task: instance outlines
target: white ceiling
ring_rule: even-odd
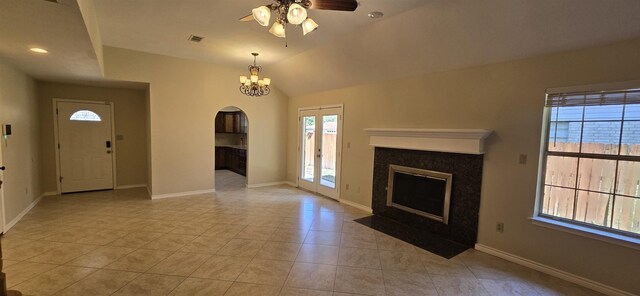
[[[619,0],[613,1],[593,0],[448,0],[435,1],[347,34],[330,43],[291,57],[269,68],[274,84],[291,96],[295,96],[354,85],[459,69],[596,46],[640,37],[640,0]],[[308,64],[314,71],[308,71],[309,67],[299,67]]]
[[[310,10],[309,15],[321,25],[317,31],[304,37],[298,28],[289,33],[288,47],[284,48],[284,40],[273,36],[255,22],[239,22],[238,18],[247,14],[256,6],[267,4],[272,0],[94,0],[99,29],[103,45],[118,47],[239,67],[239,73],[252,61],[250,53],[254,51],[261,53],[258,62],[265,67],[265,74],[272,76],[272,83],[289,95],[299,95],[357,84],[456,69],[605,44],[627,39],[640,38],[640,0],[360,0],[360,7],[354,12]],[[103,80],[98,61],[76,0],[59,0],[59,5],[42,0],[0,0],[0,56],[38,79],[71,82]],[[28,46],[41,46],[51,50],[49,55],[38,55],[28,52]],[[384,11],[385,18],[374,20],[365,15],[374,10]],[[204,42],[194,44],[186,40],[190,34],[205,36]]]
[[[101,79],[101,71],[81,14],[77,2],[73,0],[59,0],[59,4],[41,0],[0,0],[0,57],[8,61],[36,78],[45,79],[92,80]],[[41,47],[49,50],[49,54],[36,54],[29,51],[29,47]]]
[[[95,2],[99,25],[104,45],[178,57],[201,60],[221,64],[244,67],[252,61],[251,52],[257,52],[261,54],[258,60],[262,65],[268,65],[326,43],[337,37],[378,21],[367,17],[370,11],[383,11],[387,17],[431,2],[445,0],[361,0],[358,9],[354,12],[318,10],[309,10],[307,14],[319,24],[318,30],[304,37],[300,28],[288,25],[288,45],[285,49],[285,39],[275,37],[268,33],[269,27],[262,27],[256,22],[239,22],[238,19],[250,13],[252,8],[272,3],[272,0],[246,0],[240,1],[218,0],[112,0]],[[188,42],[187,38],[192,34],[205,37],[201,43]]]

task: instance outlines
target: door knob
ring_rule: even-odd
[[[0,166],[0,170],[3,171],[7,168],[4,166]]]

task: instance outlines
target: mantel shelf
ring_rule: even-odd
[[[473,154],[484,154],[484,141],[492,132],[491,130],[481,129],[414,129],[392,128],[369,128],[364,130],[370,136],[370,145],[377,147],[443,152]]]

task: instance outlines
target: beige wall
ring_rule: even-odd
[[[108,47],[104,49],[106,78],[144,82],[150,82],[150,140],[153,195],[174,194],[197,191],[209,191],[214,189],[214,126],[215,116],[220,109],[226,106],[237,106],[246,113],[250,123],[248,166],[248,184],[256,184],[283,181],[285,177],[287,126],[286,122],[287,98],[275,88],[269,96],[256,98],[244,96],[238,90],[237,77],[245,72],[245,68],[231,68],[189,60]],[[277,80],[273,84],[277,86]]]
[[[371,199],[374,149],[368,145],[368,138],[363,128],[479,128],[490,129],[495,132],[487,141],[483,175],[479,235],[479,243],[640,295],[637,278],[640,267],[640,251],[533,225],[530,220],[534,209],[544,95],[545,88],[640,79],[640,40],[613,45],[498,64],[380,83],[357,86],[290,98],[288,117],[289,131],[297,130],[296,114],[299,107],[344,103],[344,127],[342,177],[342,198],[370,207]],[[290,132],[288,142],[288,180],[296,181],[296,132]],[[494,230],[497,221],[505,222],[505,232],[501,234]],[[526,165],[518,165],[519,154],[527,154],[529,159]]]
[[[3,164],[7,169],[2,173],[4,196],[5,220],[8,224],[14,219],[42,194],[39,176],[39,130],[36,91],[36,83],[29,77],[20,71],[0,60],[0,124],[12,124],[13,135],[6,140],[0,139]]]
[[[123,140],[116,140],[116,186],[147,185],[147,127],[147,115],[145,90],[121,89],[48,82],[37,82],[37,92],[39,103],[39,114],[41,121],[41,131],[42,181],[45,192],[56,192],[57,188],[56,179],[55,146],[53,124],[53,99],[64,99],[94,101],[106,101],[114,103],[115,134],[124,136]]]

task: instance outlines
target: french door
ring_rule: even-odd
[[[299,187],[335,199],[339,199],[339,188],[341,156],[341,144],[343,106],[332,106],[330,107],[322,107],[314,109],[303,109],[299,110],[299,183]]]

